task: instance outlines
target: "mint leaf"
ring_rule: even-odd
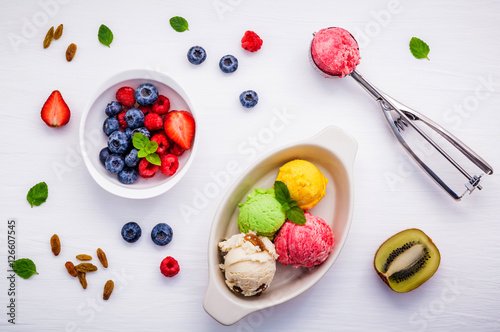
[[[46,183],[45,182],[41,182],[31,187],[27,195],[27,199],[31,207],[40,205],[46,201],[48,196],[48,187]]]
[[[156,165],[161,166],[161,160],[158,154],[156,153],[151,153],[153,154],[148,154],[146,157],[147,161],[148,161],[152,164]]]
[[[275,181],[274,185],[275,197],[282,206],[282,209],[286,212],[286,216],[288,220],[298,225],[302,225],[306,223],[306,220],[304,212],[301,208],[296,205],[298,204],[297,200],[292,200],[288,188],[284,182],[280,181]]]
[[[304,225],[306,222],[306,220],[304,212],[300,207],[296,206],[286,212],[287,219],[292,222],[298,225]]]
[[[109,28],[106,25],[102,24],[99,29],[98,34],[98,38],[100,43],[104,45],[109,47],[113,40],[113,34]]]
[[[144,150],[139,150],[138,153],[138,158],[143,158],[147,156],[149,154]]]
[[[148,144],[150,142],[147,136],[146,136],[141,133],[135,133],[133,137],[133,145],[136,149],[140,150],[145,149]]]
[[[409,47],[411,52],[415,58],[420,59],[427,58],[429,61],[428,55],[430,51],[430,47],[423,41],[418,38],[414,37],[410,40]]]
[[[33,261],[29,259],[25,258],[15,260],[11,265],[15,273],[22,278],[27,279],[29,279],[32,275],[37,274],[36,267]]]
[[[276,198],[282,205],[286,203],[290,200],[290,194],[286,184],[281,181],[275,181],[274,185],[275,195]]]
[[[188,30],[188,23],[184,18],[179,16],[175,16],[170,19],[170,24],[174,30],[178,32],[182,32]]]
[[[145,151],[149,154],[156,152],[156,151],[158,147],[158,143],[154,141],[149,141],[145,148]]]
[[[135,133],[133,137],[133,144],[135,148],[139,150],[138,153],[138,158],[145,158],[151,163],[160,166],[161,162],[160,158],[156,151],[158,147],[158,143],[154,141],[150,141],[148,137],[140,133]]]

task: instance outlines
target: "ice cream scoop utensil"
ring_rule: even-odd
[[[452,134],[430,119],[410,108],[404,105],[377,89],[355,70],[349,74],[357,82],[378,102],[393,133],[404,148],[423,170],[454,199],[459,200],[467,193],[472,193],[475,188],[482,189],[479,184],[482,176],[492,174],[493,170],[491,166],[471,149]],[[417,132],[457,169],[469,180],[465,184],[466,189],[460,196],[456,193],[433,171],[429,168],[426,164],[410,147],[402,135],[403,131],[410,125]],[[479,175],[471,175],[428,135],[415,123],[419,121],[433,130],[448,141],[464,155],[484,173]]]
[[[320,37],[316,34],[311,44],[310,57],[313,67],[326,77],[341,77],[349,75],[365,89],[375,100],[381,108],[389,125],[399,142],[420,167],[440,186],[452,197],[456,200],[460,200],[467,193],[471,194],[476,188],[481,190],[480,181],[483,175],[488,175],[493,173],[492,167],[471,149],[453,135],[427,117],[404,105],[379,90],[366,80],[355,69],[359,61],[359,47],[354,37],[344,29],[336,27],[320,30]],[[428,143],[436,150],[462,174],[467,178],[468,182],[465,183],[465,191],[460,195],[450,188],[412,149],[402,135],[407,127],[411,127]],[[417,125],[418,121],[441,136],[482,171],[480,175],[471,175],[421,128]]]

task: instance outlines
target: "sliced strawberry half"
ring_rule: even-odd
[[[53,127],[60,127],[65,125],[69,122],[71,113],[69,108],[63,98],[61,94],[58,90],[54,90],[51,94],[43,106],[41,112],[41,118],[48,126]]]
[[[176,143],[186,150],[190,149],[195,132],[195,121],[193,117],[190,112],[184,111],[171,111],[165,116],[165,120],[164,125],[165,133]]]

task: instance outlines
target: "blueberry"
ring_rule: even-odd
[[[138,150],[134,148],[133,147],[126,155],[124,159],[125,160],[125,164],[130,167],[135,167],[139,164],[140,160],[138,157]]]
[[[137,180],[139,175],[137,170],[134,168],[128,167],[124,167],[123,170],[118,173],[118,179],[121,183],[125,184],[129,184],[133,183]]]
[[[132,139],[135,133],[140,133],[148,137],[149,138],[151,138],[151,135],[148,129],[144,127],[139,127],[141,128],[134,129],[132,132]]]
[[[239,95],[240,102],[245,108],[251,108],[255,106],[258,102],[259,98],[256,92],[252,90],[248,90],[243,92]]]
[[[111,133],[108,139],[108,146],[109,150],[113,153],[119,154],[123,153],[127,151],[130,145],[130,142],[125,133],[120,131],[116,131],[112,133]]]
[[[119,113],[120,113],[122,109],[122,105],[118,102],[117,101],[113,101],[106,106],[105,113],[110,117],[115,116]]]
[[[119,124],[118,120],[114,117],[109,117],[104,121],[103,126],[103,132],[108,136],[112,133],[118,130],[119,130]]]
[[[134,95],[136,100],[139,105],[144,106],[152,105],[155,103],[158,98],[158,91],[156,87],[151,84],[147,83],[143,84],[141,84],[135,91]]]
[[[172,228],[167,224],[165,223],[158,223],[153,229],[151,233],[151,237],[154,243],[162,246],[166,245],[171,242],[173,234]]]
[[[133,222],[129,222],[122,227],[121,234],[124,240],[130,243],[136,242],[141,236],[142,232],[140,227],[137,223]]]
[[[105,167],[109,172],[114,173],[118,173],[122,171],[125,165],[124,159],[122,156],[115,154],[110,154],[106,159],[105,163]]]
[[[136,108],[131,108],[126,112],[125,117],[125,122],[126,120],[128,126],[132,129],[138,128],[144,126],[144,114],[143,112]]]
[[[108,148],[106,147],[100,151],[99,156],[100,161],[104,166],[105,164],[106,159],[110,154],[110,152]]]
[[[237,70],[238,66],[238,61],[234,56],[230,55],[225,55],[220,59],[219,66],[221,70],[225,73],[231,73]]]
[[[132,131],[134,131],[130,128],[129,127],[125,128],[124,133],[128,136],[126,137],[130,140],[132,140]]]
[[[206,53],[203,47],[199,46],[193,46],[188,50],[187,57],[189,61],[193,64],[198,65],[204,62],[206,58]]]

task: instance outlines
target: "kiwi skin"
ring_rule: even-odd
[[[394,235],[385,241],[378,249],[374,259],[374,267],[377,273],[384,283],[395,292],[401,293],[408,292],[417,288],[434,275],[438,268],[440,263],[440,255],[439,251],[433,242],[425,233],[418,229],[408,229]],[[412,276],[398,284],[390,281],[388,276],[383,269],[384,262],[388,260],[387,253],[398,248],[404,244],[412,241],[423,245],[426,251],[426,254],[430,252],[431,263],[426,261],[421,271],[418,272]]]

